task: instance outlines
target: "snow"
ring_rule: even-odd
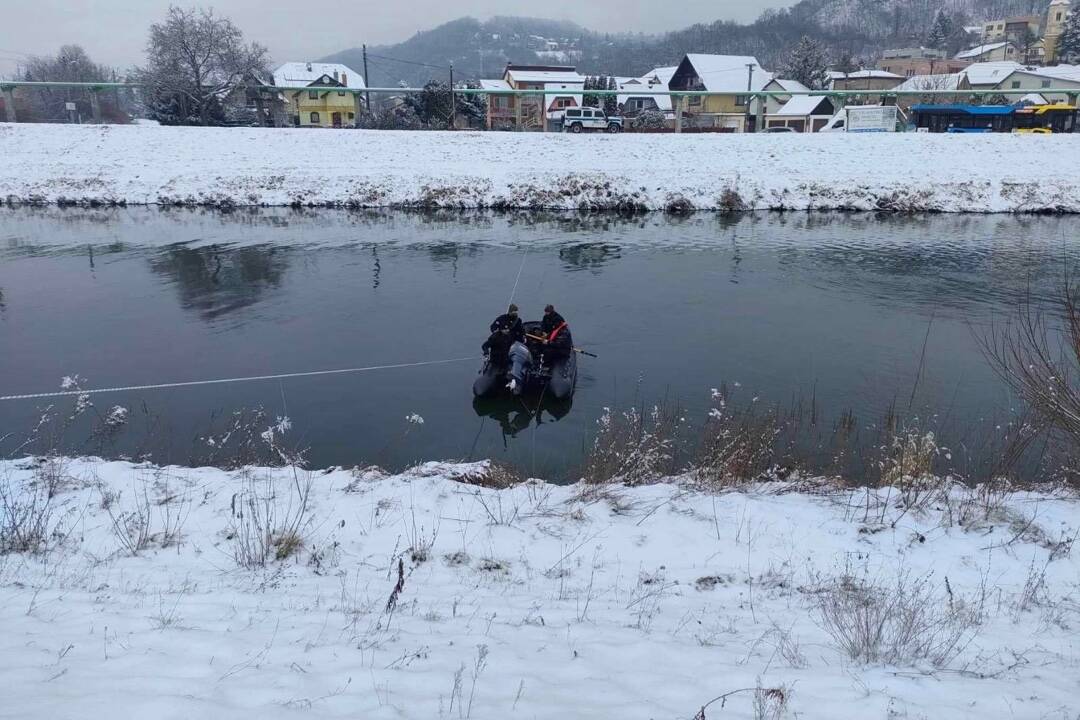
[[[511,68],[505,74],[515,83],[559,83],[584,84],[586,78],[571,68],[563,70],[536,70]]]
[[[860,70],[847,73],[836,71],[829,71],[828,75],[831,80],[844,79],[864,79],[869,78],[892,79],[903,79],[904,76],[885,71],[873,69],[867,69],[865,70]]]
[[[779,78],[773,78],[772,83],[774,83],[782,90],[792,92],[802,92],[806,93],[810,92],[810,89],[799,81]]]
[[[821,96],[813,96],[802,95],[798,96],[794,96],[777,111],[771,117],[806,117],[815,114],[815,110],[827,99]],[[827,117],[832,117],[832,112],[823,114]]]
[[[346,81],[342,86],[354,89],[365,89],[364,79],[361,74],[342,64],[331,63],[286,62],[273,71],[274,86],[286,88],[305,88],[324,77],[328,77],[332,81],[339,81],[343,75]]]
[[[1037,67],[1026,71],[1027,73],[1052,78],[1056,80],[1080,83],[1080,66],[1074,65],[1056,65],[1054,66]]]
[[[1007,41],[998,42],[980,45],[958,53],[955,57],[957,59],[969,59],[976,58],[994,51],[1011,44]]]
[[[963,70],[961,74],[965,75],[973,88],[991,88],[995,87],[1015,71],[1025,69],[1019,63],[1011,61],[999,61],[997,62],[988,62],[974,63]]]
[[[829,209],[976,212],[1080,211],[1080,136],[883,134],[871,136],[848,133],[819,134],[657,135],[627,133],[617,136],[526,133],[441,132],[13,124],[0,124],[0,197],[9,203],[194,205],[219,206],[453,207],[662,210],[673,207],[709,210],[754,209],[825,210]]]
[[[254,468],[234,471],[56,459],[40,467],[28,460],[0,464],[0,475],[11,489],[28,488],[35,476],[56,478],[52,547],[46,554],[0,555],[0,671],[4,678],[3,715],[27,720],[61,718],[475,718],[691,718],[711,698],[742,688],[783,688],[787,718],[1014,718],[1073,720],[1078,692],[1080,555],[1069,543],[1079,529],[1077,500],[1062,495],[1018,493],[1002,498],[988,519],[961,525],[950,519],[963,498],[980,497],[958,488],[924,512],[904,512],[886,491],[840,490],[810,483],[709,494],[676,481],[634,488],[555,486],[533,481],[500,491],[467,484],[489,472],[486,464],[427,463],[394,477],[373,468],[302,473]],[[861,662],[841,651],[818,609],[837,583],[868,581],[891,588],[903,577],[928,583],[927,611],[975,610],[979,624],[966,628],[957,656],[939,668],[926,661]],[[299,543],[275,544],[265,565],[240,566],[245,512],[259,503],[283,513],[309,479],[313,484]],[[706,718],[753,718],[753,693],[740,693],[706,710]]]
[[[773,74],[764,70],[755,57],[701,54],[687,54],[687,58],[706,90],[714,92],[734,92],[747,90],[748,79],[751,83],[750,90],[760,90],[774,78]],[[752,64],[754,68],[752,78],[748,66]]]
[[[480,79],[480,87],[485,90],[511,90],[513,89],[507,81],[500,79]]]

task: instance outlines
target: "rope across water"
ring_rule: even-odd
[[[380,365],[363,367],[290,373],[216,379],[124,386],[104,388],[65,390],[51,392],[5,395],[0,397],[0,401],[10,401],[133,391],[187,387],[308,377],[357,373],[369,371],[442,365],[479,360],[477,356],[428,361]]]

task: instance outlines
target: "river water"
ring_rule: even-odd
[[[983,358],[979,342],[991,322],[1008,319],[1026,292],[1045,303],[1060,290],[1065,268],[1080,257],[1080,217],[946,216],[901,217],[841,214],[692,215],[686,218],[454,213],[423,214],[272,210],[226,213],[143,209],[71,210],[23,208],[0,210],[0,395],[56,390],[64,376],[79,375],[84,387],[132,385],[439,360],[477,355],[489,321],[505,307],[520,269],[516,300],[528,320],[553,302],[570,323],[576,343],[600,356],[581,359],[578,391],[569,413],[532,415],[524,404],[474,408],[470,389],[479,361],[287,380],[120,393],[92,398],[102,415],[116,404],[129,409],[129,426],[106,443],[89,444],[85,416],[64,434],[70,449],[116,455],[151,453],[155,462],[195,462],[212,458],[208,437],[220,442],[238,409],[263,407],[268,417],[289,416],[288,442],[305,447],[313,466],[375,464],[398,468],[423,459],[500,458],[552,479],[573,474],[604,407],[622,408],[664,400],[681,404],[691,420],[705,416],[712,389],[724,383],[746,400],[785,405],[812,397],[824,418],[850,410],[861,423],[875,422],[890,404],[978,433],[1010,416],[1014,404]],[[0,435],[25,436],[50,401],[0,401]]]

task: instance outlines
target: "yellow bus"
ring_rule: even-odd
[[[1017,109],[1013,116],[1013,133],[1035,134],[1068,133],[1076,132],[1078,128],[1077,107],[1063,103],[1056,103],[1047,105],[1031,106]]]

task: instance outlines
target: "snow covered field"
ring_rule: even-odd
[[[1080,212],[1080,136],[876,134],[632,135],[615,136],[505,133],[340,131],[0,124],[0,197],[11,203],[90,203],[378,207],[460,207],[669,210],[816,209],[976,212]]]
[[[1072,548],[1080,523],[1076,499],[1026,493],[996,496],[956,489],[919,510],[903,511],[896,493],[771,486],[711,495],[674,482],[641,487],[559,487],[532,482],[499,491],[454,481],[482,476],[486,467],[428,464],[392,478],[372,470],[305,473],[260,469],[232,472],[87,460],[23,461],[0,464],[4,505],[46,504],[44,550],[0,554],[0,675],[5,681],[0,716],[16,718],[478,718],[693,718],[711,698],[742,690],[705,708],[703,718],[1015,718],[1075,720],[1080,692],[1080,551]],[[857,619],[878,623],[882,637],[859,644]],[[261,547],[259,528],[277,528],[272,545]],[[306,513],[300,497],[311,481]]]

